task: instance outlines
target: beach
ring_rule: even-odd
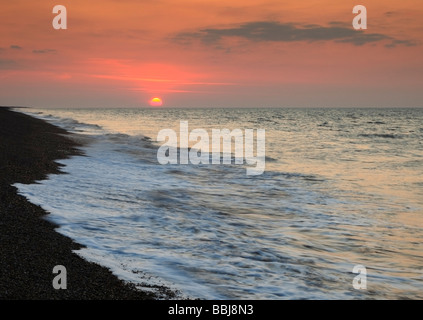
[[[46,178],[48,174],[60,174],[60,165],[54,161],[79,154],[78,144],[70,139],[66,131],[43,121],[20,113],[14,112],[5,107],[0,107],[0,241],[0,299],[111,299],[158,299],[157,294],[141,291],[114,276],[108,269],[87,261],[72,252],[82,247],[70,239],[56,232],[56,225],[44,219],[48,213],[38,206],[31,204],[25,197],[18,195],[17,190],[12,184],[17,183],[29,184]],[[54,289],[52,284],[55,276],[52,269],[57,265],[66,266],[67,276],[67,289]],[[157,288],[165,296],[169,297],[172,293],[164,288]]]

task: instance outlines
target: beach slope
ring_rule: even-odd
[[[134,286],[126,283],[114,276],[108,269],[87,261],[72,252],[82,246],[55,231],[57,226],[43,218],[47,213],[41,208],[28,202],[23,196],[17,194],[17,189],[11,185],[17,183],[29,183],[46,178],[47,174],[60,173],[60,165],[54,161],[79,154],[77,143],[70,139],[66,131],[43,121],[0,106],[0,299],[154,299],[158,297],[154,294],[137,290]],[[57,290],[53,288],[53,268],[57,265],[64,265],[67,271],[67,289]],[[157,288],[164,295],[172,294],[165,288]]]

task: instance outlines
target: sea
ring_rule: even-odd
[[[152,290],[151,285],[164,285],[178,292],[180,297],[198,299],[270,300],[281,299],[423,299],[423,108],[199,108],[153,108],[123,108],[15,109],[68,130],[73,138],[83,143],[82,155],[59,161],[65,174],[49,175],[48,179],[32,184],[15,184],[20,193],[50,213],[46,218],[59,226],[57,231],[86,246],[75,253],[86,259],[107,267],[119,278],[135,284],[141,289]],[[247,163],[159,164],[158,153],[166,142],[158,141],[159,131],[170,128],[180,137],[181,120],[188,124],[189,130],[202,129],[211,134],[214,129],[265,130],[265,169],[261,174],[247,175]],[[195,142],[190,141],[188,148],[193,151]],[[178,153],[188,146],[178,145]]]

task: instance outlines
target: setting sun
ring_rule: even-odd
[[[149,103],[150,103],[151,106],[162,106],[163,102],[161,98],[155,97],[156,98],[152,98]]]

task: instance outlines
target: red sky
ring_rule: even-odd
[[[148,101],[155,96],[162,97],[165,106],[187,107],[336,106],[423,106],[423,2],[419,0],[371,0],[367,1],[311,0],[297,1],[271,0],[141,0],[45,1],[13,0],[0,3],[0,105],[21,105],[39,107],[127,107],[148,106]],[[352,28],[352,8],[358,4],[366,5],[368,13],[368,30],[357,31]],[[52,27],[53,7],[59,3],[67,8],[68,30],[56,30]]]

